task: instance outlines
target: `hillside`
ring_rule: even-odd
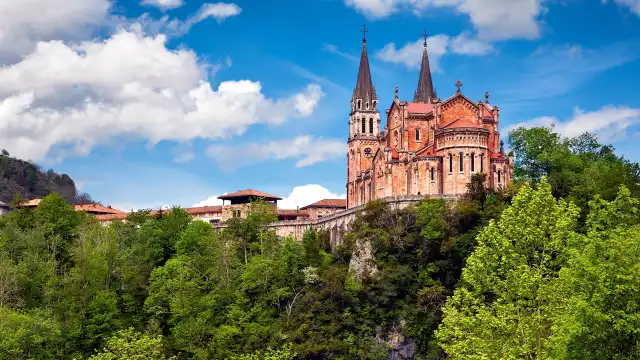
[[[45,171],[36,164],[23,160],[12,157],[4,149],[0,158],[0,201],[8,203],[12,201],[17,194],[21,194],[23,198],[27,200],[37,198],[41,198],[50,193],[56,192],[63,196],[65,200],[74,203],[80,201],[80,199],[89,200],[85,194],[78,194],[74,181],[66,174],[61,175],[50,169]]]

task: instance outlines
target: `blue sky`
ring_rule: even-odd
[[[355,84],[361,47],[361,25],[366,22],[373,81],[382,105],[388,108],[397,84],[402,99],[410,100],[417,84],[423,29],[427,29],[434,82],[441,99],[454,93],[456,80],[462,80],[464,94],[479,101],[488,90],[491,104],[500,106],[502,137],[512,126],[556,123],[557,130],[570,137],[588,129],[632,160],[640,160],[640,99],[636,85],[640,83],[640,1],[562,0],[362,0],[240,1],[224,3],[208,3],[192,0],[84,0],[80,4],[62,0],[34,0],[29,4],[0,0],[0,98],[0,140],[10,153],[70,175],[82,189],[104,203],[125,209],[215,202],[214,196],[250,187],[285,197],[290,207],[344,194],[346,137],[350,95]]]

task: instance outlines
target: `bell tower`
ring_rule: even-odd
[[[362,30],[362,50],[357,80],[351,100],[351,109],[349,119],[349,129],[347,163],[347,204],[348,208],[365,203],[370,199],[372,190],[361,180],[371,168],[372,159],[378,148],[378,137],[380,133],[380,114],[378,110],[378,100],[375,88],[372,83],[366,44],[366,37],[367,31],[364,24]]]

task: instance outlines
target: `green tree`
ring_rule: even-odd
[[[567,288],[568,300],[566,309],[556,320],[553,357],[557,359],[637,359],[640,355],[640,279],[640,235],[639,200],[631,197],[629,191],[623,187],[615,201],[608,202],[596,197],[590,204],[591,211],[588,217],[588,231],[581,246],[574,248],[567,265],[561,271],[561,278]]]
[[[108,340],[106,346],[101,352],[90,357],[89,360],[163,360],[167,359],[164,353],[162,336],[152,336],[135,332],[132,328],[126,330],[122,330]]]
[[[493,359],[512,358],[549,358],[551,337],[555,318],[562,309],[564,299],[559,274],[560,268],[566,264],[568,244],[574,241],[579,211],[577,207],[562,200],[556,201],[545,178],[542,178],[537,191],[525,185],[497,222],[493,221],[478,235],[478,243],[463,271],[460,286],[448,300],[443,310],[444,317],[436,335],[442,347],[450,358],[489,358]]]

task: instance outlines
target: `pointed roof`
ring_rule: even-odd
[[[363,38],[363,44],[359,68],[358,76],[355,88],[354,89],[352,100],[361,99],[365,101],[368,99],[369,101],[377,100],[377,97],[375,89],[372,83],[368,57],[366,46],[366,38]]]
[[[217,199],[228,200],[235,198],[244,197],[258,197],[263,198],[267,200],[282,200],[282,198],[274,195],[269,194],[256,190],[250,189],[246,189],[229,194],[221,195]]]
[[[427,42],[425,37],[423,54],[421,67],[417,89],[414,95],[414,102],[431,103],[437,96],[433,87],[432,77],[430,69],[427,47]]]

